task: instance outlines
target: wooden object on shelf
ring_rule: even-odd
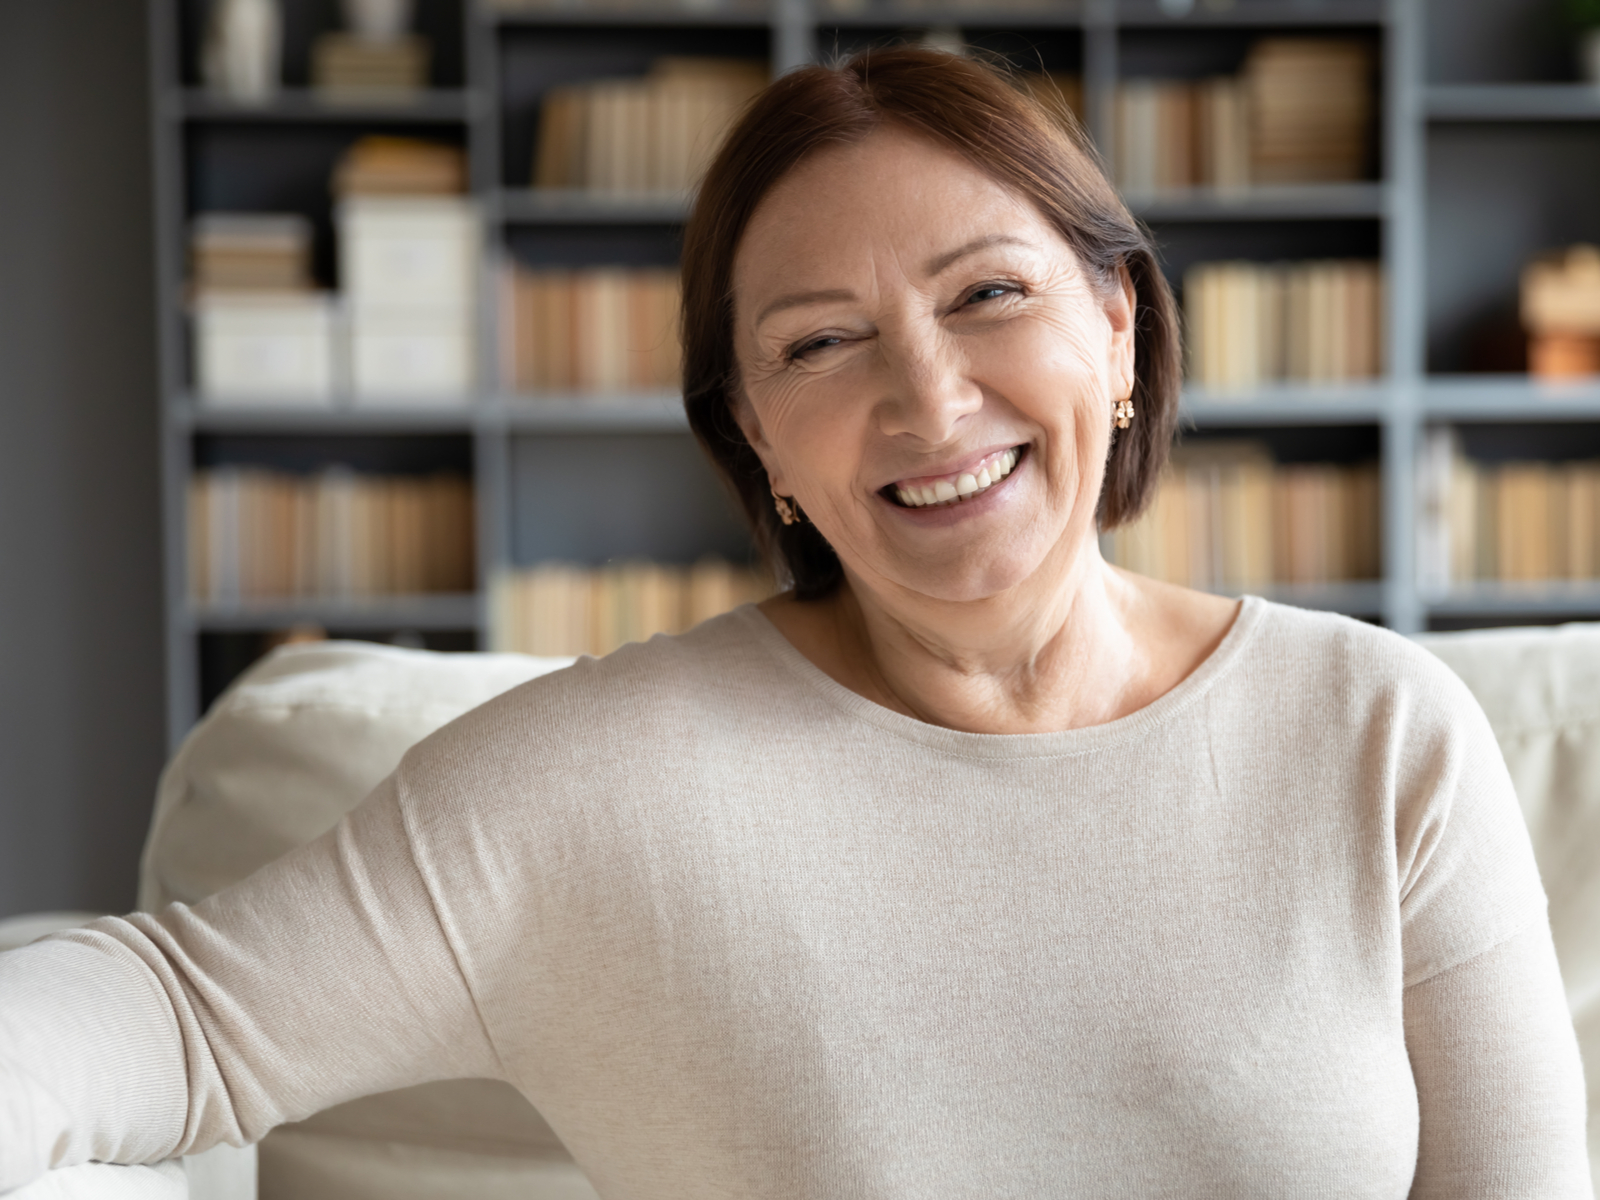
[[[1531,334],[1528,345],[1528,368],[1531,375],[1545,379],[1568,379],[1600,375],[1600,336],[1558,333]]]
[[[1600,374],[1600,248],[1584,243],[1530,262],[1521,273],[1520,308],[1522,322],[1529,335],[1528,366],[1532,376],[1560,379]]]
[[[430,48],[426,40],[414,35],[405,35],[389,40],[371,40],[347,33],[326,33],[317,38],[312,51],[312,85],[321,96],[334,101],[403,100],[416,96],[427,84]]]
[[[1358,180],[1365,175],[1370,155],[1373,116],[1373,55],[1363,40],[1321,37],[1265,37],[1252,46],[1242,72],[1248,91],[1252,137],[1251,176],[1255,183],[1307,183]]]

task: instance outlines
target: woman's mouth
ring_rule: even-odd
[[[958,472],[945,475],[909,478],[895,482],[881,490],[886,498],[903,507],[914,508],[956,505],[981,494],[1011,474],[1027,449],[1025,444],[991,454]]]

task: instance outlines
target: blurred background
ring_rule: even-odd
[[[282,642],[347,636],[450,651],[595,652],[692,623],[772,590],[726,495],[700,459],[679,409],[676,319],[678,238],[696,176],[741,106],[774,74],[876,44],[909,40],[1006,61],[1059,120],[1095,146],[1133,209],[1152,228],[1185,317],[1185,431],[1155,505],[1136,525],[1104,536],[1106,555],[1131,569],[1232,595],[1247,591],[1413,631],[1600,617],[1600,0],[187,0],[0,0],[0,912],[127,908],[162,761],[240,671]]]

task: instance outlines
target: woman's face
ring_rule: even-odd
[[[1042,571],[1065,572],[1095,536],[1094,520],[1116,403],[1131,394],[1133,361],[1131,288],[1099,294],[1066,241],[1028,203],[959,157],[905,132],[883,128],[857,144],[821,151],[780,181],[757,208],[734,261],[735,346],[741,374],[738,418],[780,495],[792,496],[835,549],[854,583],[881,593],[901,589],[943,600],[976,600],[1004,592]]]

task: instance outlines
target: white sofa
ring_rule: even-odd
[[[397,763],[404,750],[427,733],[499,692],[569,661],[510,655],[445,655],[358,643],[328,643],[282,648],[245,673],[185,742],[163,775],[141,874],[140,908],[198,900],[330,827]],[[1516,782],[1550,898],[1552,925],[1585,1058],[1600,1063],[1600,674],[1600,625],[1429,636],[1421,640],[1464,678],[1487,710]],[[431,1084],[349,1103],[270,1134],[259,1146],[259,1200],[593,1200],[595,1193],[536,1111],[510,1087],[483,1080]],[[167,1200],[185,1195],[183,1175],[153,1169],[92,1166],[61,1171],[18,1193],[17,1200]],[[226,1149],[192,1164],[187,1192],[196,1200],[251,1200],[256,1164],[249,1152]],[[1591,1072],[1591,1154],[1600,1168],[1600,1129],[1599,1068]]]

